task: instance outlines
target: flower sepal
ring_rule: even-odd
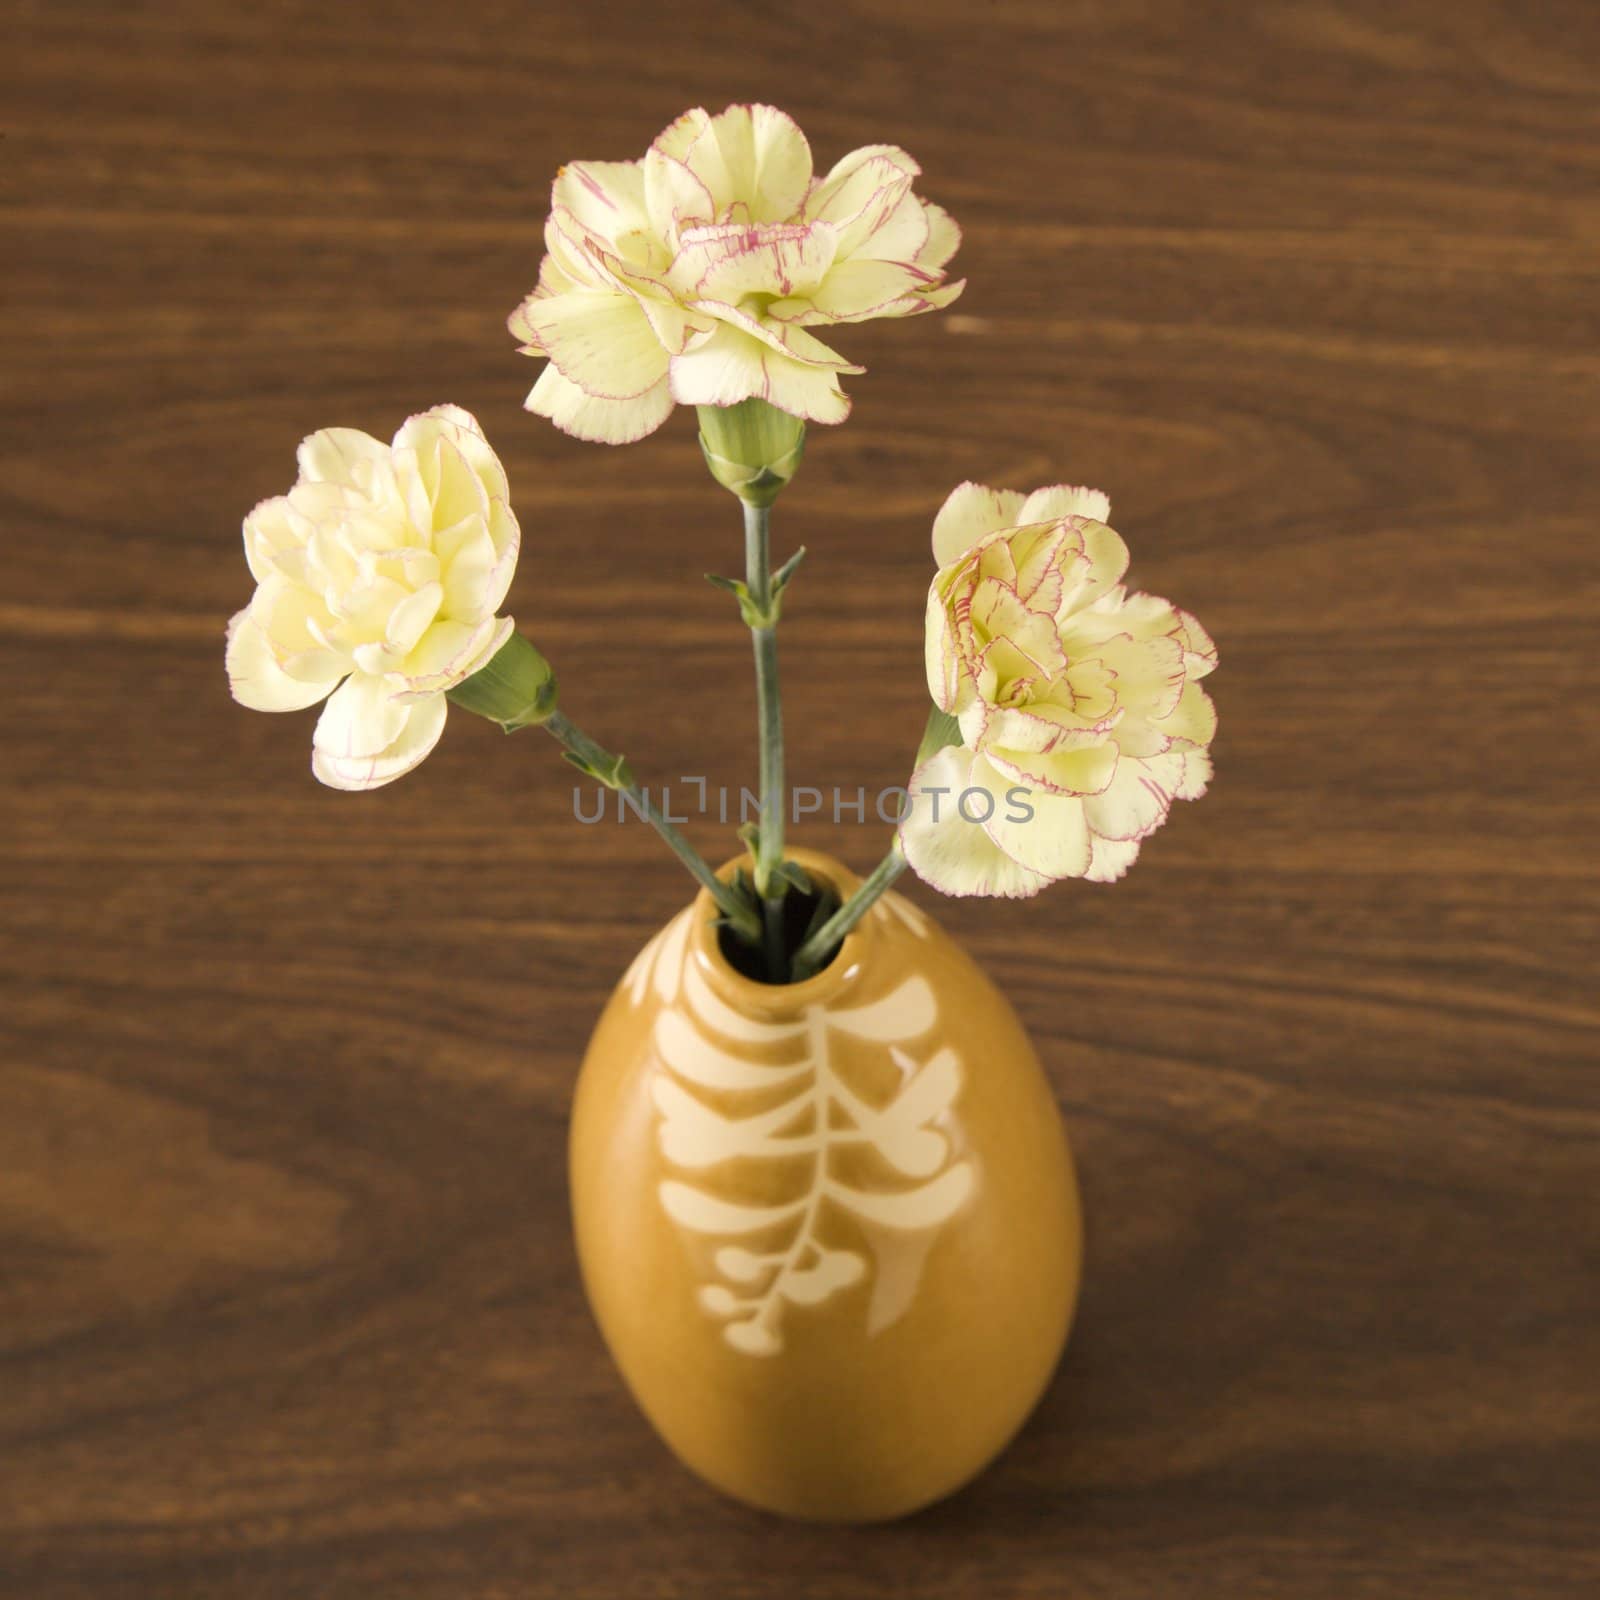
[[[945,748],[962,745],[963,739],[959,723],[956,717],[933,706],[929,712],[923,736],[916,755],[914,765],[918,767]]]
[[[488,663],[447,692],[450,702],[499,724],[506,733],[545,723],[557,710],[557,682],[552,668],[539,651],[522,634],[514,632]]]
[[[697,406],[700,445],[708,467],[715,480],[750,505],[769,508],[798,469],[805,448],[805,421],[759,399],[748,399],[731,406]]]

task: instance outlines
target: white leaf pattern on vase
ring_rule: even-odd
[[[957,1052],[945,1046],[921,1061],[904,1047],[930,1031],[938,1008],[927,980],[912,975],[882,999],[851,1007],[815,1003],[790,1022],[762,1022],[743,1016],[717,997],[689,957],[687,911],[643,951],[626,978],[635,1004],[653,987],[663,1004],[652,1034],[658,1064],[651,1083],[663,1158],[681,1172],[711,1176],[726,1162],[810,1159],[809,1179],[793,1200],[759,1204],[675,1178],[663,1179],[658,1191],[662,1207],[681,1228],[716,1239],[748,1241],[720,1245],[712,1258],[721,1280],[701,1287],[698,1301],[708,1315],[721,1320],[728,1345],[751,1356],[781,1351],[783,1307],[815,1306],[866,1277],[869,1265],[860,1251],[827,1243],[822,1234],[831,1208],[853,1215],[874,1257],[878,1275],[866,1318],[869,1335],[889,1325],[909,1308],[934,1231],[958,1212],[976,1185],[972,1161],[953,1158],[948,1126],[963,1080]],[[900,1082],[887,1104],[873,1104],[847,1082],[832,1045],[835,1034],[886,1049]],[[869,1146],[886,1168],[912,1185],[864,1185],[858,1169],[847,1182],[837,1169],[838,1151]],[[896,895],[886,895],[873,914],[923,932],[922,915]],[[734,1116],[707,1103],[702,1094],[739,1094],[747,1100],[771,1091],[759,1110]],[[791,1060],[771,1062],[741,1052],[777,1046],[797,1052]]]

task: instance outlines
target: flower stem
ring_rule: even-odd
[[[908,866],[897,837],[886,856],[850,897],[801,947],[794,958],[793,975],[795,982],[811,976],[819,969],[828,955],[856,925],[882,894]]]
[[[756,673],[760,755],[760,825],[755,856],[754,882],[763,907],[764,939],[769,981],[784,980],[783,882],[775,875],[783,860],[785,816],[787,811],[782,715],[776,633],[777,609],[771,570],[769,529],[770,507],[744,501],[743,505],[749,616]]]
[[[574,764],[591,777],[626,796],[713,899],[738,935],[753,944],[760,936],[762,929],[752,906],[738,896],[730,886],[720,880],[686,838],[635,781],[624,759],[609,752],[575,726],[563,712],[556,711],[541,725],[565,748]]]

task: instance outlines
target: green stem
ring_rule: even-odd
[[[811,976],[821,967],[828,955],[856,925],[882,894],[906,869],[907,864],[897,837],[887,855],[849,898],[801,947],[794,958],[793,973],[795,981]]]
[[[814,974],[828,955],[856,925],[881,895],[906,869],[907,863],[897,834],[886,856],[856,891],[802,946],[795,956],[793,975],[796,981]],[[945,746],[962,742],[959,727],[955,718],[932,706],[929,711],[922,740],[913,765],[917,767]]]
[[[762,930],[752,907],[719,878],[684,836],[634,781],[625,762],[582,732],[561,711],[554,712],[541,725],[597,780],[625,795],[711,896],[737,933],[748,942],[756,942]]]
[[[783,883],[776,875],[783,860],[785,818],[787,810],[782,715],[769,535],[770,507],[743,502],[746,561],[746,585],[752,610],[760,622],[752,621],[751,629],[757,688],[760,759],[760,825],[755,856],[754,884],[762,901],[768,978],[776,983],[784,979]]]

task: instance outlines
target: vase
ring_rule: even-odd
[[[1067,1337],[1081,1273],[1081,1206],[1062,1120],[1032,1047],[1006,999],[942,930],[893,890],[879,898],[826,968],[804,982],[772,986],[741,975],[725,958],[706,892],[648,942],[617,987],[593,1035],[577,1086],[571,1130],[571,1189],[577,1248],[587,1295],[610,1353],[645,1416],[686,1466],[732,1497],[787,1516],[835,1521],[892,1519],[949,1494],[985,1468],[1018,1430],[1047,1385]],[[791,850],[805,871],[848,896],[858,881],[833,859]]]

